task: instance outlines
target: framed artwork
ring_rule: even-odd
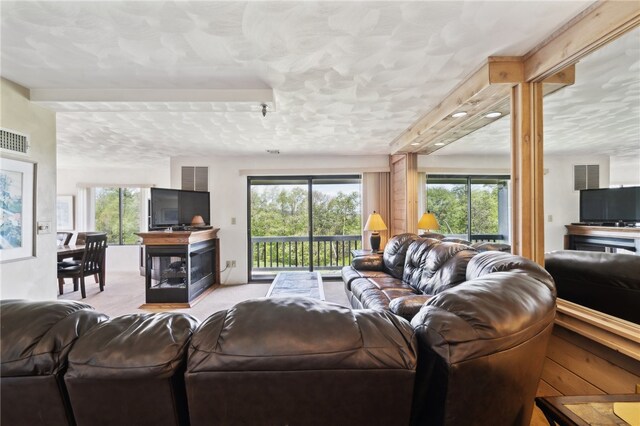
[[[60,196],[57,196],[56,212],[57,220],[57,231],[69,231],[74,229],[74,197],[70,195],[64,195]]]
[[[0,158],[0,261],[2,262],[34,256],[34,200],[35,164],[28,162],[4,158]]]

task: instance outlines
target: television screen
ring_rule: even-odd
[[[628,187],[624,188],[580,190],[580,221],[587,223],[611,223],[618,222],[633,223],[640,222],[640,187]]]
[[[166,228],[171,226],[186,225],[190,225],[193,216],[198,215],[203,217],[205,224],[210,225],[210,192],[193,191],[159,188],[151,188],[150,228]]]

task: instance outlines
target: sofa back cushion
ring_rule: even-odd
[[[97,324],[108,319],[106,315],[95,312],[91,306],[80,302],[70,301],[47,301],[3,300],[0,305],[0,322],[2,329],[0,341],[0,372],[2,377],[48,375],[57,374],[66,368],[68,352],[78,338]]]
[[[403,271],[402,280],[413,287],[417,289],[424,266],[426,256],[432,246],[440,244],[440,240],[429,238],[421,238],[412,242],[409,246],[406,253]]]
[[[466,245],[453,242],[440,242],[435,244],[425,253],[424,262],[420,279],[416,281],[415,288],[421,292],[430,295],[434,295],[459,284],[466,281],[466,271],[468,263],[478,252]]]
[[[400,279],[403,277],[403,272],[405,261],[406,252],[410,244],[419,238],[417,235],[410,233],[405,233],[392,237],[385,246],[383,257],[384,267],[385,271],[394,277]]]
[[[556,293],[556,289],[554,281],[551,275],[544,269],[536,263],[529,259],[508,253],[497,251],[488,251],[477,254],[469,263],[466,272],[466,279],[471,280],[497,272],[506,271],[513,271],[528,275],[533,277],[548,287],[552,292],[555,298]]]

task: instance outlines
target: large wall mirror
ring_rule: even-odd
[[[564,249],[566,225],[580,221],[580,192],[576,188],[583,180],[600,188],[640,186],[640,28],[635,28],[579,60],[575,65],[575,83],[545,95],[544,100],[544,186],[545,252]],[[465,174],[476,175],[502,175],[510,173],[510,116],[504,115],[498,117],[487,117],[487,125],[428,155],[419,155],[418,168],[429,176]],[[427,202],[429,197],[425,195],[424,206],[430,208]]]

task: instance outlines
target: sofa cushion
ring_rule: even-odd
[[[388,311],[390,310],[389,306],[390,302],[396,298],[407,296],[416,295],[415,291],[411,288],[390,288],[386,289],[371,289],[365,292],[360,300],[362,303],[364,308],[377,310]]]
[[[91,306],[83,303],[71,301],[46,301],[2,300],[0,306],[0,323],[2,330],[0,337],[0,373],[1,377],[44,375],[57,374],[66,367],[68,353],[77,339],[97,324],[108,319],[106,315],[95,312]]]
[[[382,278],[391,276],[385,272],[373,270],[359,270],[351,266],[344,266],[341,272],[342,278],[347,290],[351,290],[352,283],[355,279],[362,278],[375,278],[379,277]]]
[[[500,271],[513,271],[529,275],[543,283],[556,295],[555,283],[552,277],[547,271],[531,260],[526,258],[508,253],[496,251],[486,251],[474,256],[469,262],[466,273],[466,279],[470,280]]]
[[[188,373],[214,371],[251,370],[256,371],[310,369],[326,370],[331,369],[370,368],[391,369],[414,368],[416,360],[412,339],[413,331],[408,323],[388,313],[365,311],[356,311],[334,304],[307,298],[260,298],[239,303],[231,309],[215,313],[202,323],[194,335],[189,352]]]
[[[426,254],[430,249],[434,245],[440,244],[440,240],[429,238],[419,239],[411,243],[407,250],[402,278],[404,282],[416,288],[419,287],[418,286],[424,265],[424,261]]]
[[[396,278],[402,278],[403,276],[406,252],[412,242],[420,238],[416,235],[411,233],[405,233],[392,237],[385,246],[383,257],[385,271]]]
[[[437,244],[432,245],[425,255],[422,273],[417,288],[421,292],[429,295],[433,295],[466,281],[466,271],[469,260],[479,253],[469,247],[461,244],[448,242],[440,242]]]
[[[172,313],[152,313],[148,314],[133,314],[114,318],[95,327],[79,339],[69,356],[69,369],[64,380],[84,378],[128,379],[146,377],[171,377],[179,366],[184,363],[187,345],[192,334],[198,323],[196,319],[186,314]]]

